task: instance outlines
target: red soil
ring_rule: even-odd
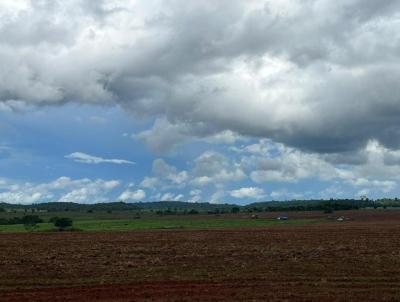
[[[400,211],[354,211],[343,214],[355,220],[341,223],[337,222],[298,226],[276,226],[260,229],[189,231],[154,231],[110,233],[60,233],[0,234],[0,301],[250,301],[400,301]]]

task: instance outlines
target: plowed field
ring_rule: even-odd
[[[87,232],[65,233],[0,233],[0,301],[250,301],[400,301],[400,211],[355,211],[344,214],[351,217],[351,221],[303,225],[279,225],[266,228],[220,230],[171,230],[91,233]]]

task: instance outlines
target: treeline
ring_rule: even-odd
[[[379,199],[375,201],[375,207],[381,207],[385,208],[390,207],[400,207],[400,200],[397,198],[393,199]]]
[[[167,215],[173,213],[186,213],[191,214],[213,212],[228,212],[237,205],[221,204],[199,203],[194,203],[175,201],[162,201],[160,202],[150,202],[146,203],[144,202],[136,203],[114,202],[108,203],[86,204],[55,202],[27,205],[13,205],[4,203],[0,203],[0,211],[12,211],[35,212],[113,212],[134,211],[138,212],[145,211],[143,212],[165,213]]]
[[[91,204],[83,204],[68,202],[50,202],[48,203],[43,203],[28,205],[13,205],[4,203],[0,203],[0,211],[5,209],[13,211],[38,212],[69,212],[67,211],[76,212],[87,212],[94,211],[98,212],[117,211],[130,211],[141,210],[136,204],[120,202],[103,203]]]
[[[341,199],[319,200],[303,200],[281,201],[270,201],[254,203],[244,206],[228,204],[195,203],[172,201],[129,203],[120,202],[89,204],[55,202],[27,205],[16,205],[0,203],[0,211],[33,213],[38,212],[85,212],[89,213],[94,212],[110,212],[134,211],[138,213],[150,212],[160,215],[172,215],[181,214],[185,215],[208,214],[217,214],[247,212],[255,212],[300,211],[323,211],[327,212],[341,210],[348,210],[366,208],[377,208],[400,207],[400,200],[396,199],[381,199],[377,200],[361,199]]]
[[[0,225],[18,225],[22,224],[28,230],[34,230],[37,226],[39,223],[43,223],[45,221],[36,215],[26,215],[22,217],[14,217],[9,219],[1,218],[0,219]],[[56,226],[59,231],[62,231],[68,228],[72,227],[73,222],[71,218],[65,217],[51,217],[48,222],[54,224],[55,228]]]
[[[233,208],[239,208],[238,206],[230,204],[222,204],[200,203],[194,203],[174,201],[163,201],[159,202],[139,203],[136,204],[140,207],[142,211],[151,212],[161,216],[166,215],[186,215],[209,214],[218,214],[231,213]]]
[[[150,210],[152,211],[156,214],[161,216],[166,215],[187,215],[208,214],[212,214],[214,215],[230,213],[239,213],[242,209],[238,206],[229,206],[227,207],[217,207],[213,209],[207,209],[199,210],[192,208],[190,210],[186,209],[183,210],[178,208],[172,208],[174,209],[169,208],[165,210],[155,210],[157,211]],[[245,209],[243,206],[242,208],[243,212]]]
[[[255,212],[260,212],[265,211],[269,212],[286,211],[322,211],[329,212],[341,210],[351,210],[364,208],[377,207],[376,202],[371,200],[365,199],[360,200],[352,199],[332,199],[330,200],[300,200],[281,202],[264,202],[254,203],[247,206],[246,205],[246,209]]]
[[[28,225],[32,225],[45,222],[38,216],[36,215],[26,215],[22,217],[15,217],[7,219],[5,218],[0,218],[0,225],[12,225],[21,224]]]

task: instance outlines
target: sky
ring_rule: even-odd
[[[163,0],[68,0],[0,0],[0,201],[26,204],[52,201],[90,203],[122,200],[127,202],[169,200],[246,204],[258,201],[324,198],[395,197],[400,195],[400,3],[396,0],[215,0],[211,1]]]

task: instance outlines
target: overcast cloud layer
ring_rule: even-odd
[[[46,105],[63,107],[67,104],[86,104],[103,108],[121,108],[131,119],[143,121],[148,127],[129,131],[123,136],[147,146],[154,156],[147,164],[152,172],[135,181],[143,187],[128,188],[118,196],[128,199],[163,198],[192,200],[207,199],[216,201],[222,198],[292,198],[297,196],[290,187],[273,192],[261,186],[276,182],[288,184],[308,179],[327,182],[330,191],[310,193],[309,197],[334,195],[340,192],[345,196],[378,190],[378,194],[388,194],[397,190],[397,176],[400,169],[400,2],[395,0],[285,0],[277,1],[245,0],[186,1],[182,0],[112,1],[75,0],[71,1],[6,1],[0,4],[0,112],[11,115],[21,112],[28,115]],[[80,163],[111,163],[137,170],[137,158],[121,159],[100,154],[90,155],[78,145],[62,156]],[[177,154],[183,144],[201,144],[206,146],[184,164],[170,165],[161,157]],[[91,116],[91,123],[103,128],[108,119]],[[211,184],[215,187],[205,196],[200,187]],[[170,192],[155,191],[156,185],[175,189]],[[345,191],[346,184],[357,191]],[[0,161],[5,148],[0,146]],[[0,136],[7,131],[0,128]]]

